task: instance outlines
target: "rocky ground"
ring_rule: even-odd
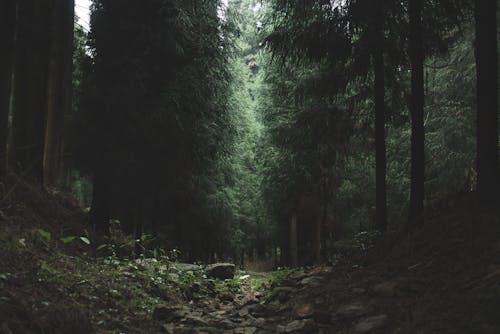
[[[251,275],[244,275],[239,278],[242,282],[242,292],[226,300],[208,301],[183,305],[160,305],[154,311],[153,318],[162,324],[163,331],[167,333],[229,333],[233,334],[276,333],[372,333],[385,328],[390,324],[388,315],[380,312],[362,297],[366,292],[363,288],[352,289],[356,298],[335,303],[337,296],[331,294],[333,287],[340,296],[345,295],[344,286],[332,280],[334,267],[317,267],[308,271],[294,271],[284,277],[268,290],[257,291],[250,284]],[[378,288],[386,292],[394,288],[388,285]],[[326,295],[325,291],[326,285],[330,289]]]
[[[393,232],[380,239],[364,233],[353,239],[338,242],[332,250],[330,264],[307,268],[261,273],[237,270],[231,265],[204,267],[198,265],[178,263],[166,254],[151,253],[144,257],[132,258],[120,255],[121,245],[94,240],[85,232],[85,215],[69,202],[55,194],[37,191],[21,183],[10,200],[3,202],[0,214],[0,334],[171,333],[231,333],[235,334],[272,333],[500,333],[500,232],[478,219],[469,205],[460,205],[429,218],[425,229],[410,235]]]

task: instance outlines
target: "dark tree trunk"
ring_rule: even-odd
[[[44,164],[44,181],[45,185],[49,185],[56,186],[64,183],[63,169],[62,135],[64,134],[64,115],[71,112],[72,104],[72,64],[74,5],[74,1],[68,0],[53,0],[51,9],[50,54],[47,88],[47,115],[45,131]]]
[[[144,220],[143,209],[142,200],[138,198],[137,197],[135,204],[134,216],[135,228],[134,235],[135,233],[135,252],[136,256],[138,256],[144,252],[144,247],[142,238],[143,232],[143,218]]]
[[[315,234],[315,243],[314,252],[315,262],[319,264],[324,258],[324,253],[326,244],[325,235],[325,228],[328,214],[329,192],[330,184],[327,179],[324,179],[322,183],[321,191],[320,189],[322,203],[321,208],[321,213],[318,217],[317,222]]]
[[[386,153],[385,130],[385,86],[383,48],[384,48],[383,24],[384,12],[380,3],[378,7],[375,27],[376,31],[376,36],[375,40],[377,44],[374,49],[373,57],[374,75],[374,90],[375,112],[375,134],[376,156],[376,226],[379,231],[385,232],[387,228],[387,214],[386,191]]]
[[[477,188],[479,207],[489,211],[498,207],[499,202],[500,182],[498,159],[498,76],[497,53],[497,25],[496,20],[497,6],[496,1],[476,0],[475,5],[476,37],[477,94]]]
[[[43,157],[45,122],[47,102],[47,80],[49,40],[47,36],[49,18],[48,7],[45,2],[34,0],[19,1],[18,12],[18,24],[16,50],[15,106],[13,122],[13,133],[14,137],[16,166],[19,173],[42,182],[43,178]]]
[[[410,103],[411,123],[411,179],[409,220],[410,228],[420,227],[424,221],[424,197],[425,167],[425,152],[424,113],[424,81],[423,66],[424,56],[422,30],[422,4],[423,0],[409,0],[410,32],[410,38],[409,53],[411,65],[411,98]]]
[[[297,215],[294,211],[291,215],[290,219],[289,234],[289,240],[290,262],[290,266],[293,267],[298,267],[298,257],[297,226]]]
[[[7,167],[7,148],[8,126],[8,115],[9,117],[13,65],[14,42],[16,21],[16,0],[2,0],[0,3],[0,40],[3,45],[0,55],[0,178],[5,178]]]
[[[96,234],[109,236],[109,223],[111,211],[111,184],[109,172],[106,172],[106,168],[99,168],[94,176],[93,189],[93,196],[91,210],[91,222]]]

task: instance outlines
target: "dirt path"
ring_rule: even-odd
[[[320,267],[308,272],[296,272],[281,280],[280,284],[264,292],[254,290],[250,285],[248,275],[241,278],[243,293],[220,301],[208,301],[179,306],[160,306],[155,309],[153,318],[161,323],[163,331],[170,334],[187,333],[261,334],[282,333],[337,333],[341,331],[356,333],[375,333],[378,329],[382,329],[388,324],[388,315],[379,313],[361,298],[352,298],[365,292],[360,288],[352,290],[347,293],[338,290],[339,296],[348,295],[345,304],[339,305],[334,301],[337,297],[331,291],[336,289],[345,290],[345,282],[332,281],[333,267]],[[391,290],[389,284],[386,289]]]

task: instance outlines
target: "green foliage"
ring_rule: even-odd
[[[407,55],[408,23],[406,2],[384,1],[381,42],[373,34],[373,25],[377,23],[373,1],[361,0],[345,2],[232,0],[224,11],[220,0],[196,3],[174,0],[152,0],[146,4],[130,0],[118,2],[95,0],[92,12],[92,28],[85,48],[83,31],[76,29],[75,85],[83,94],[78,98],[79,138],[86,138],[78,145],[79,168],[92,174],[104,173],[109,183],[112,211],[128,234],[141,222],[143,230],[136,232],[135,240],[145,233],[153,237],[138,243],[146,254],[160,259],[164,248],[179,249],[184,259],[194,260],[230,257],[235,261],[244,253],[265,256],[278,244],[285,253],[289,217],[293,211],[304,211],[304,202],[313,203],[308,209],[317,213],[316,219],[304,214],[300,223],[302,234],[310,233],[314,220],[321,219],[327,241],[371,229],[375,214],[375,187],[373,74],[371,60],[374,48],[382,48],[385,57],[387,127],[387,193],[390,225],[395,228],[407,213],[410,156],[409,147],[410,129],[407,106],[410,82]],[[472,36],[465,24],[457,26],[457,18],[469,18],[468,8],[460,9],[451,2],[426,1],[425,36],[428,60],[426,65],[427,205],[435,205],[459,192],[474,188],[472,112],[474,103],[474,61],[470,46]],[[89,192],[80,174],[75,181],[75,193]],[[434,29],[443,18],[443,30]],[[115,244],[111,254],[120,253]]]
[[[51,233],[42,229],[38,229],[37,231],[40,236],[45,240],[48,242],[52,241],[51,240]]]
[[[374,48],[382,48],[385,55],[386,97],[387,195],[391,228],[399,228],[407,215],[408,206],[410,155],[410,128],[407,105],[410,83],[407,55],[407,29],[406,2],[384,2],[384,44],[379,46],[373,32],[375,10],[373,1],[358,0],[344,3],[315,1],[305,2],[271,1],[267,9],[267,24],[264,28],[265,44],[270,54],[265,54],[265,71],[260,106],[265,126],[264,135],[268,145],[264,160],[264,196],[273,221],[285,240],[281,243],[286,247],[287,226],[290,214],[298,206],[304,195],[314,194],[321,206],[325,208],[328,238],[336,238],[371,229],[375,218],[375,144],[373,140],[374,124],[371,54]],[[427,206],[439,205],[474,187],[474,136],[472,127],[474,110],[474,60],[471,44],[472,34],[468,32],[469,9],[449,2],[443,3],[428,1],[425,8],[424,30],[426,53],[430,56],[426,64],[426,148],[428,156],[426,163],[426,176]],[[443,20],[442,30],[437,28],[439,20]]]
[[[60,238],[60,241],[64,243],[64,244],[68,244],[73,242],[76,238],[75,236],[67,236],[69,237],[64,237]]]

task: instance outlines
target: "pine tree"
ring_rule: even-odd
[[[410,215],[409,220],[410,228],[421,226],[424,221],[424,203],[425,163],[424,96],[424,78],[423,67],[424,55],[422,29],[422,18],[423,0],[409,0],[410,33],[409,38],[409,55],[411,66],[411,86],[410,109],[412,130],[411,135],[411,169],[410,202]]]
[[[475,44],[477,73],[477,189],[480,208],[488,211],[497,210],[500,196],[500,184],[498,146],[498,95],[497,28],[497,1],[483,1],[475,0],[476,40]]]

